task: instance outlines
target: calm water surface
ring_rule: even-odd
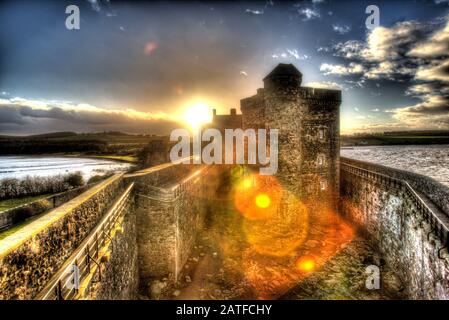
[[[131,166],[131,164],[108,160],[89,158],[61,157],[42,156],[0,156],[0,180],[6,178],[23,178],[27,176],[52,176],[60,174],[66,174],[78,171],[82,172],[83,176],[86,180],[95,175],[102,175],[112,171],[115,172],[128,170]]]

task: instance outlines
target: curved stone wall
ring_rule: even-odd
[[[407,171],[392,168],[367,162],[341,157],[341,162],[350,164],[373,171],[381,173],[397,179],[406,180],[415,189],[423,193],[441,210],[449,216],[449,188],[429,177]]]
[[[449,256],[444,235],[436,231],[434,221],[428,213],[428,207],[440,217],[439,222],[447,229],[449,219],[446,214],[438,209],[429,199],[436,199],[443,208],[447,208],[448,198],[444,199],[443,195],[448,192],[447,188],[429,178],[398,170],[364,162],[342,158],[340,179],[341,187],[340,210],[342,214],[357,224],[369,237],[379,249],[386,263],[396,271],[398,277],[401,281],[401,290],[411,299],[449,299]],[[425,205],[420,204],[402,181],[397,179],[403,179],[423,194]]]

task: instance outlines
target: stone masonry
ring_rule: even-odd
[[[256,95],[241,100],[241,105],[243,129],[254,128],[279,129],[279,168],[277,177],[286,189],[305,200],[328,199],[330,205],[335,207],[335,198],[339,193],[339,106],[341,102],[341,92],[337,90],[318,89],[301,86],[302,74],[292,64],[280,64],[264,78],[264,88],[258,89]]]
[[[401,283],[401,291],[410,299],[449,299],[449,255],[447,249],[447,243],[443,243],[435,229],[431,224],[422,206],[416,203],[404,189],[392,182],[391,177],[395,175],[399,176],[404,173],[402,171],[348,159],[342,159],[340,212],[348,219],[355,223],[379,249],[385,262],[394,270]],[[365,177],[359,175],[346,169],[346,164],[365,169],[375,173]],[[448,224],[449,219],[430,202],[429,205],[433,210],[441,214],[441,222]],[[434,182],[434,189],[439,189],[440,193],[447,193],[447,188]],[[409,172],[406,176],[416,181],[422,178]],[[423,177],[423,183],[429,178]],[[425,194],[420,195],[426,199]]]

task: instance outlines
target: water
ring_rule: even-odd
[[[29,176],[52,176],[60,174],[66,174],[80,171],[86,180],[95,175],[103,175],[109,172],[127,171],[131,166],[131,164],[108,160],[89,158],[63,157],[42,156],[0,156],[0,180],[6,178],[16,178],[20,179]]]
[[[377,146],[355,147],[351,149],[341,149],[341,155],[345,157],[379,164],[395,168],[413,172],[428,176],[449,187],[449,145],[413,145],[411,146]]]

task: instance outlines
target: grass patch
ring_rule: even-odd
[[[26,226],[31,223],[35,220],[39,218],[42,215],[37,215],[12,227],[3,231],[0,231],[0,240],[2,240],[7,237],[13,234]]]
[[[8,210],[22,205],[28,203],[32,202],[51,196],[51,194],[45,194],[43,195],[26,197],[22,198],[15,198],[11,199],[3,200],[0,201],[0,212]]]

